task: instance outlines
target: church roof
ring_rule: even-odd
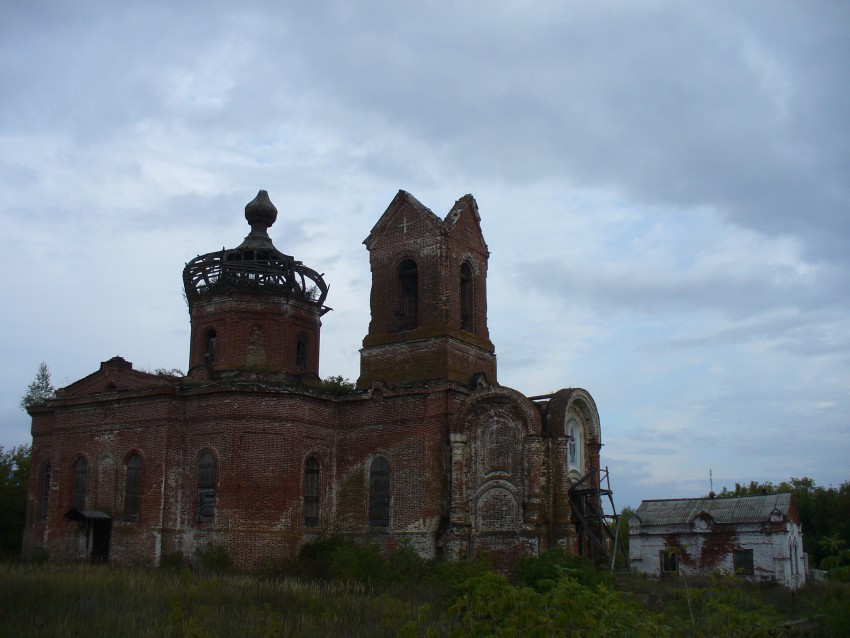
[[[458,199],[444,219],[442,219],[407,191],[399,190],[399,191],[378,221],[373,227],[363,243],[371,250],[377,237],[391,224],[394,217],[401,212],[409,211],[414,213],[433,228],[434,234],[450,234],[466,209],[471,211],[476,226],[480,225],[480,217],[477,204],[472,194],[467,194]],[[486,245],[481,237],[481,242],[486,250]],[[480,226],[477,232],[480,236]]]
[[[643,500],[635,513],[642,525],[665,525],[688,524],[701,514],[706,514],[717,523],[743,523],[768,522],[778,514],[783,518],[796,518],[791,493],[779,493],[765,495],[722,498]]]

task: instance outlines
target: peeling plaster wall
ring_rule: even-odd
[[[714,524],[704,530],[696,529],[694,525],[667,525],[645,526],[636,521],[629,528],[629,550],[631,569],[652,576],[662,576],[661,554],[669,548],[676,550],[679,557],[679,569],[690,575],[710,575],[717,572],[734,573],[733,554],[734,550],[753,550],[754,575],[743,577],[757,581],[774,581],[793,589],[801,587],[806,580],[806,560],[802,548],[802,534],[799,525],[790,521],[778,523]]]

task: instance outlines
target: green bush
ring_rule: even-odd
[[[513,581],[518,585],[530,587],[538,591],[547,591],[556,585],[560,578],[564,576],[570,576],[582,585],[593,586],[602,584],[610,587],[614,587],[614,577],[606,571],[597,569],[592,562],[582,557],[567,554],[559,544],[546,550],[538,556],[523,556],[517,559],[512,570]]]
[[[627,636],[646,637],[670,636],[672,631],[659,618],[625,596],[602,585],[588,586],[565,574],[543,591],[537,591],[531,587],[511,585],[504,576],[490,572],[481,576],[475,576],[464,582],[460,593],[446,613],[456,623],[450,636],[477,637],[491,636],[508,637],[537,636],[590,636],[613,637]]]
[[[687,587],[679,590],[676,599],[670,603],[665,611],[678,634],[698,637],[722,635],[731,638],[754,638],[775,636],[778,623],[778,618],[773,607],[763,604],[758,595],[754,595],[754,586],[734,576],[714,576],[709,587]]]
[[[228,572],[233,570],[233,562],[227,550],[221,545],[211,542],[195,550],[195,554],[198,566],[202,571],[214,573]]]
[[[374,544],[359,544],[353,541],[337,537],[329,537],[303,546],[295,563],[288,566],[285,571],[294,575],[312,579],[352,581],[367,584],[385,583],[388,568],[380,555],[380,548]]]
[[[174,551],[163,555],[160,561],[160,568],[168,570],[179,570],[183,568],[185,564],[183,553],[179,551]]]

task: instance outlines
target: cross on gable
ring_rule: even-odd
[[[402,223],[398,225],[403,229],[403,233],[406,234],[408,226],[410,225],[407,220],[404,216]]]

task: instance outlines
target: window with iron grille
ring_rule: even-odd
[[[79,510],[84,510],[86,506],[87,474],[87,461],[81,457],[75,462],[74,469],[73,500],[73,507]]]
[[[198,492],[197,521],[203,523],[214,521],[215,507],[216,465],[215,458],[209,450],[203,452],[199,458],[198,469]]]
[[[306,461],[304,471],[304,499],[303,503],[304,513],[304,525],[310,527],[318,526],[319,522],[319,492],[320,466],[317,458],[311,457]]]
[[[387,459],[382,456],[378,456],[372,461],[370,471],[370,500],[369,521],[371,526],[380,527],[387,527],[389,524],[389,506],[390,498],[389,483],[390,479],[389,474],[389,465]]]
[[[140,457],[134,454],[128,461],[126,465],[125,490],[124,505],[124,521],[138,521],[139,516],[141,489],[141,478],[142,462]]]

